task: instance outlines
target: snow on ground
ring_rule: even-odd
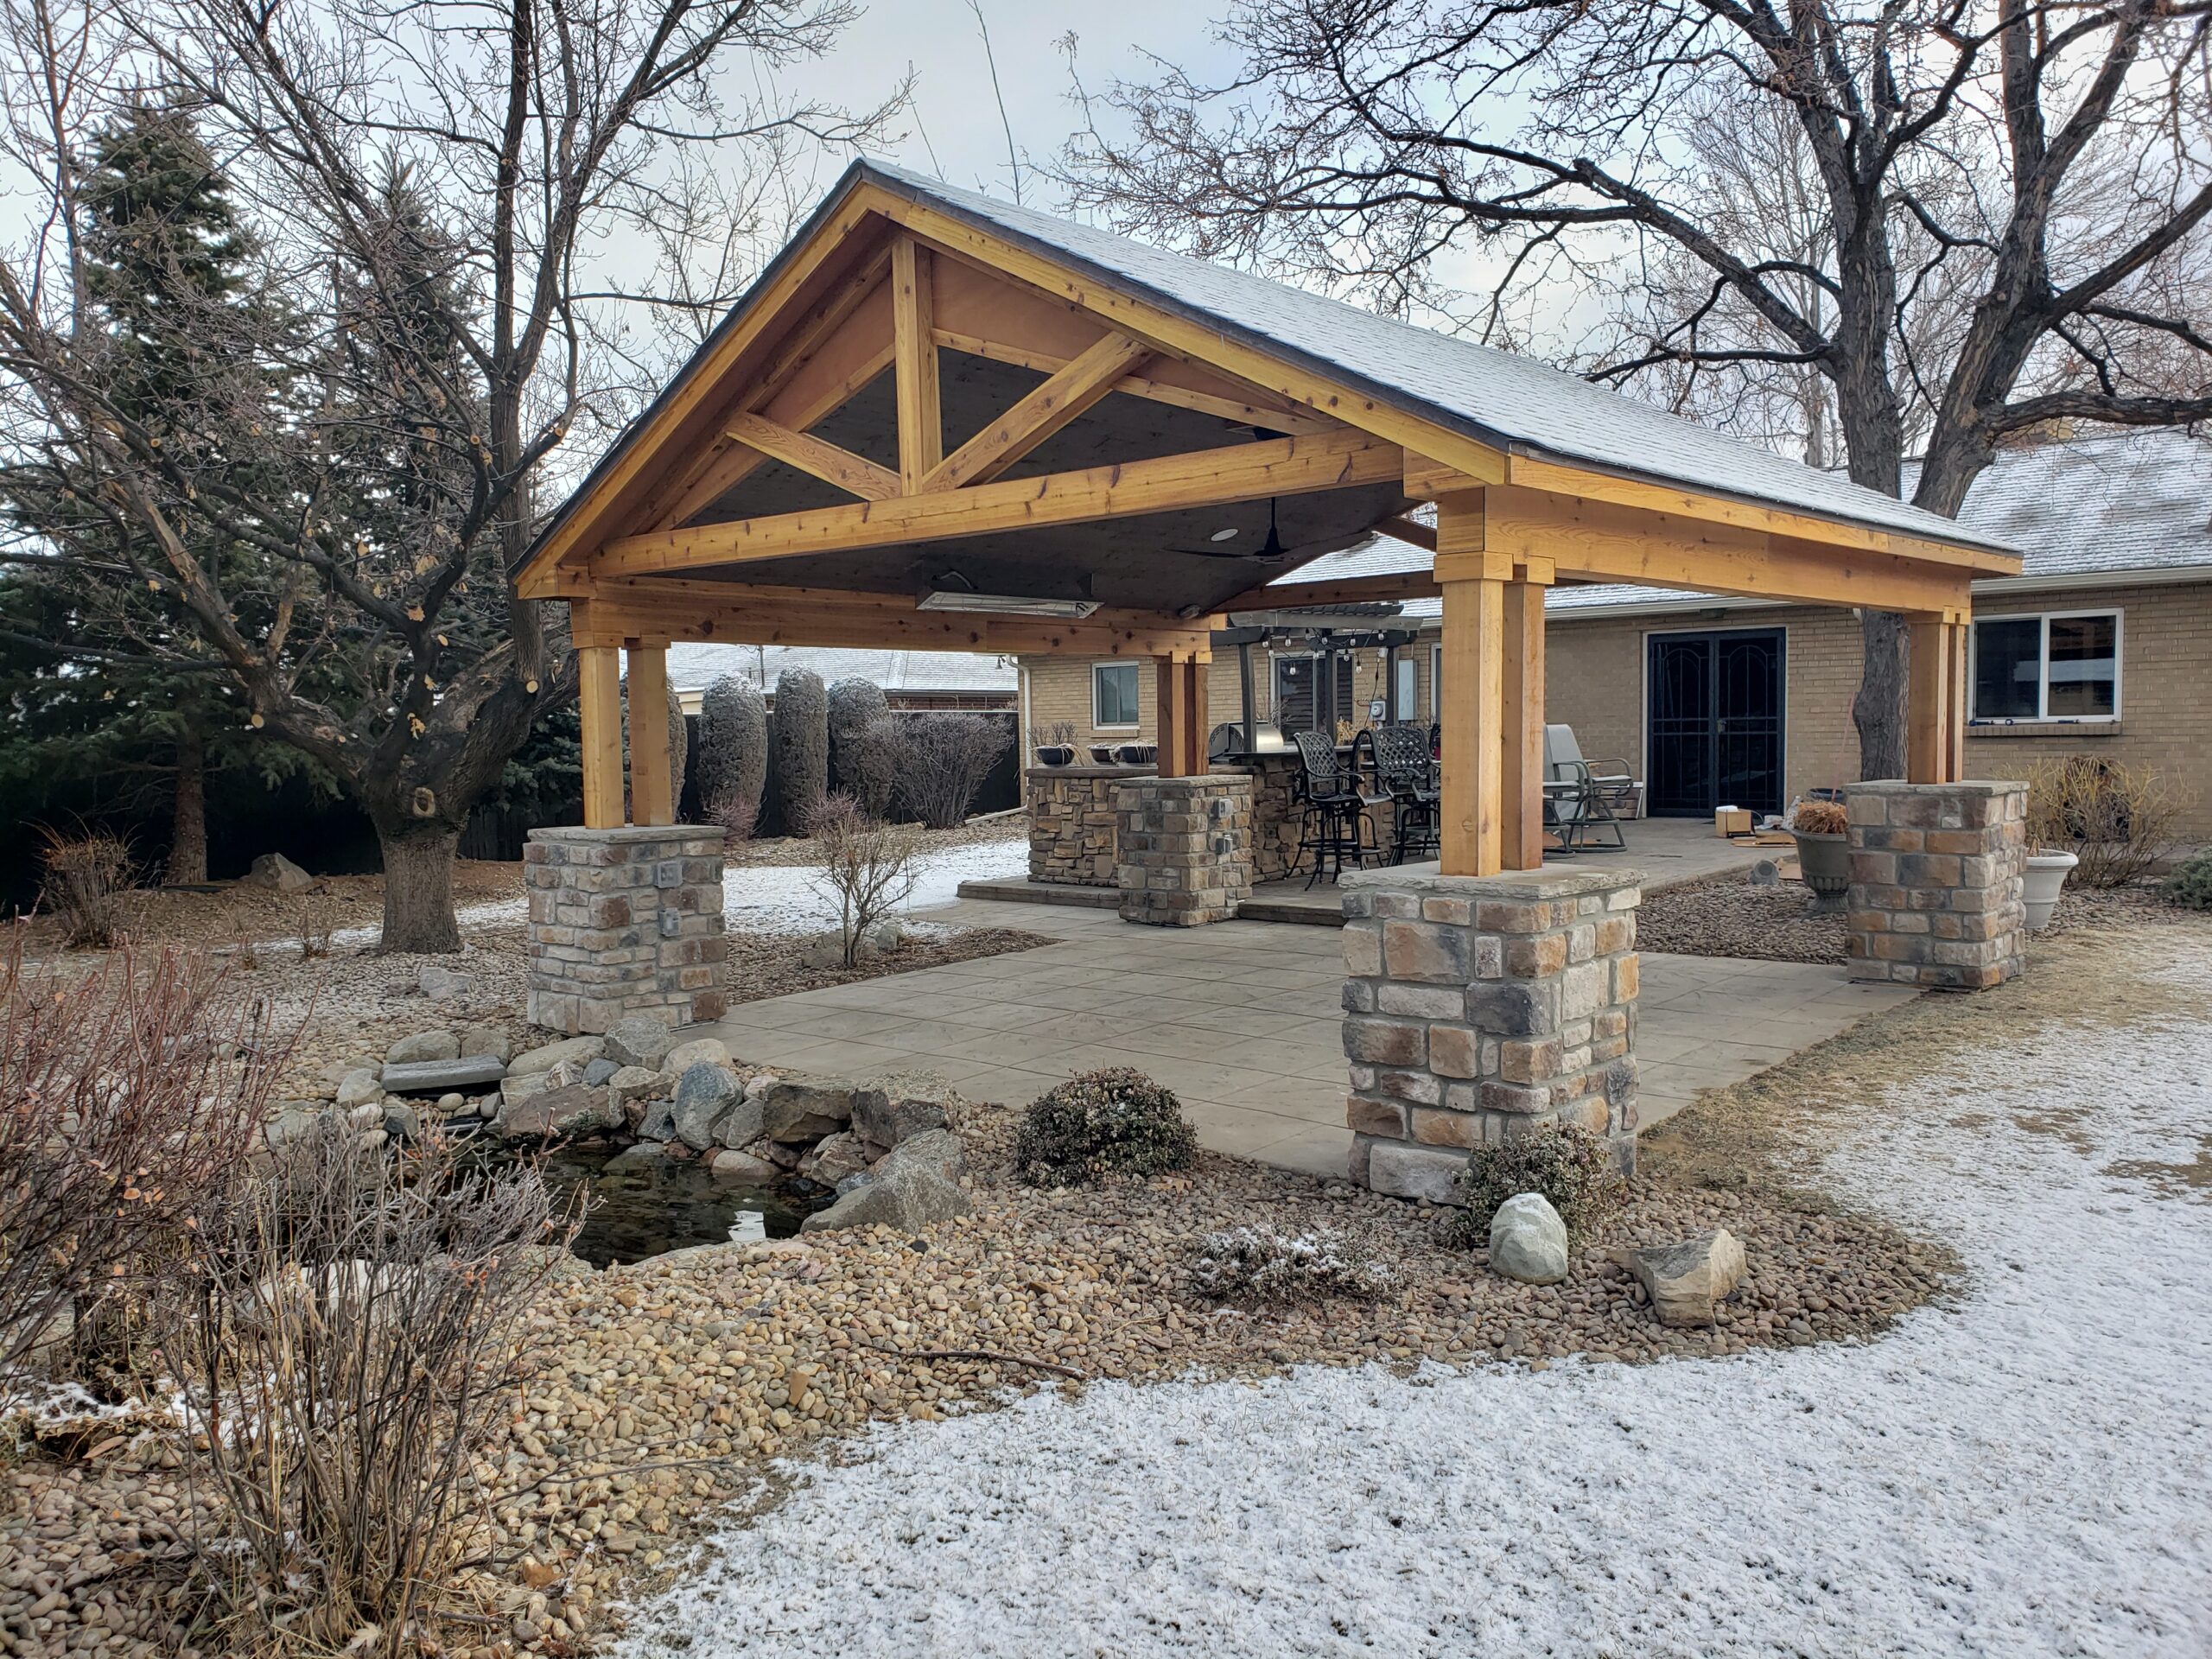
[[[735,931],[812,934],[836,926],[838,915],[835,902],[816,890],[816,874],[804,867],[755,866],[728,868],[724,874],[725,912],[728,925]],[[899,908],[911,913],[954,903],[959,884],[967,880],[1017,878],[1027,875],[1028,853],[1026,839],[1001,839],[949,847],[929,853],[919,860],[917,885]]]
[[[1868,1104],[1859,1130],[1830,1155],[1832,1181],[1958,1249],[1972,1281],[1955,1306],[1921,1309],[1884,1341],[1639,1367],[1567,1365],[1459,1376],[1303,1371],[1267,1385],[1093,1386],[1073,1403],[1044,1394],[999,1412],[874,1432],[844,1467],[791,1464],[791,1494],[750,1527],[733,1527],[685,1586],[641,1610],[626,1655],[1044,1655],[1910,1654],[2200,1656],[2212,1651],[2212,1208],[2202,1188],[2159,1191],[2111,1166],[2137,1160],[2188,1166],[2212,1135],[2212,1033],[2200,1020],[2145,1033],[2055,1023],[2035,1041],[2031,1077],[2012,1051],[1969,1054]]]

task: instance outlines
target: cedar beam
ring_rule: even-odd
[[[925,479],[943,460],[942,409],[938,348],[934,337],[932,262],[930,253],[910,237],[900,236],[893,244],[892,283],[899,463],[902,494],[919,493]]]
[[[1513,573],[1512,562],[1488,550],[1483,492],[1445,495],[1439,502],[1439,574],[1442,578],[1443,613],[1440,838],[1440,872],[1448,875],[1492,876],[1503,869],[1504,591]]]
[[[581,749],[585,825],[588,828],[612,828],[622,825],[624,786],[619,651],[613,644],[580,645],[578,651]]]
[[[1243,592],[1216,607],[1222,612],[1285,610],[1434,597],[1441,589],[1432,571],[1422,570],[1320,582],[1258,586]]]
[[[1545,847],[1543,813],[1545,688],[1545,584],[1522,566],[1503,591],[1501,729],[1502,867],[1510,870],[1534,870],[1542,866]]]
[[[593,563],[597,576],[647,575],[804,554],[849,550],[1095,521],[1389,481],[1399,476],[1400,459],[1396,446],[1349,430],[1320,436],[1285,438],[1027,479],[999,480],[970,487],[624,537],[610,543]]]
[[[868,501],[900,494],[900,475],[825,440],[788,428],[763,416],[741,412],[733,417],[728,435],[733,440]]]
[[[664,645],[632,646],[628,652],[629,687],[629,745],[632,822],[645,825],[666,825],[674,823],[673,758],[669,741],[667,649]]]
[[[1907,781],[1923,785],[1958,782],[1963,775],[1963,744],[1965,717],[1964,652],[1965,625],[1942,614],[1912,616],[1909,620]]]
[[[1149,347],[1127,336],[1111,332],[1025,397],[921,479],[921,493],[951,489],[990,480],[1111,393],[1122,375],[1149,355]]]
[[[1404,541],[1433,553],[1438,546],[1437,532],[1434,527],[1408,517],[1399,515],[1385,518],[1373,527],[1377,532]]]

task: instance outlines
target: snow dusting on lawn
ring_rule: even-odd
[[[813,934],[837,925],[836,904],[817,890],[819,874],[807,867],[760,865],[728,868],[724,874],[725,912],[728,927],[741,931]],[[952,905],[960,883],[969,880],[1020,878],[1027,875],[1028,853],[1027,839],[998,839],[956,845],[931,851],[917,860],[918,880],[899,909],[909,913]]]
[[[2192,1166],[2212,1141],[2212,1033],[2201,1020],[2153,1020],[2142,1031],[2052,1022],[2032,1050],[1962,1052],[1944,1070],[1878,1094],[1828,1161],[1831,1184],[1957,1249],[1971,1278],[1956,1305],[1921,1309],[1879,1342],[1634,1367],[1571,1363],[1400,1380],[1382,1372],[1303,1371],[1267,1385],[1091,1386],[1074,1402],[1042,1394],[1000,1412],[874,1431],[838,1466],[791,1463],[791,1494],[750,1526],[733,1526],[681,1588],[640,1611],[625,1654],[760,1655],[1915,1654],[2201,1656],[2212,1651],[2212,1192],[2143,1174],[2145,1166]]]

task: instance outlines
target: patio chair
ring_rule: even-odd
[[[1547,827],[1557,836],[1563,853],[1607,847],[1625,850],[1625,837],[1619,812],[1620,804],[1632,803],[1637,788],[1624,761],[1606,760],[1603,772],[1582,757],[1571,728],[1562,724],[1545,727],[1545,817]]]
[[[1419,725],[1395,724],[1378,728],[1373,740],[1378,786],[1390,798],[1394,807],[1394,831],[1391,862],[1402,865],[1409,857],[1434,854],[1439,849],[1439,810],[1440,792],[1427,729]]]
[[[1301,864],[1310,854],[1313,863],[1306,886],[1308,890],[1325,872],[1332,881],[1341,874],[1347,860],[1357,869],[1371,849],[1363,831],[1370,799],[1361,790],[1352,769],[1340,759],[1329,735],[1319,732],[1301,731],[1293,734],[1302,763],[1294,787],[1300,817],[1300,834],[1295,858]]]

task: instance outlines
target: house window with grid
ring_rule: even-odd
[[[1093,668],[1093,726],[1095,729],[1135,729],[1141,724],[1139,703],[1140,665],[1134,662],[1096,663]]]
[[[1974,622],[1970,719],[1990,723],[2030,721],[2096,721],[2117,719],[2120,709],[2120,613],[2108,611],[1980,617]]]

